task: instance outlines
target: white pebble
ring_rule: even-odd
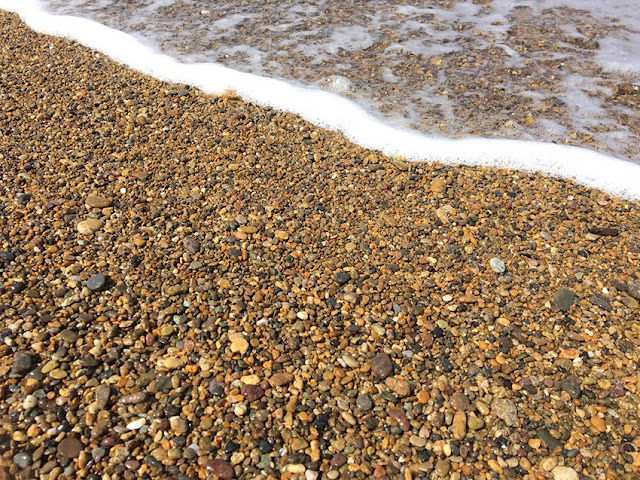
[[[23,408],[26,410],[30,410],[34,408],[37,404],[38,400],[37,399],[34,395],[27,395],[24,400],[23,404]]]
[[[126,425],[127,430],[139,430],[146,423],[146,419],[142,418],[135,420]]]

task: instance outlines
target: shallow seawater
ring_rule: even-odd
[[[134,35],[183,62],[217,62],[240,71],[277,78],[325,89],[349,98],[392,125],[409,127],[428,134],[454,137],[479,136],[541,141],[582,146],[640,163],[640,21],[640,10],[629,0],[596,1],[484,0],[414,2],[398,0],[217,1],[146,0],[125,2],[114,0],[49,0],[43,3],[49,12],[86,17]]]

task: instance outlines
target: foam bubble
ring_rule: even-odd
[[[169,56],[161,53],[133,36],[84,18],[53,15],[45,11],[37,0],[22,0],[18,3],[10,0],[0,0],[0,8],[18,13],[29,26],[39,32],[72,38],[89,47],[101,51],[121,63],[162,80],[191,84],[209,93],[220,93],[232,88],[248,101],[298,114],[315,124],[344,133],[351,140],[365,147],[379,150],[389,155],[398,156],[417,161],[438,161],[449,164],[480,165],[541,172],[554,176],[570,178],[582,184],[635,200],[640,200],[640,166],[626,162],[604,154],[581,148],[546,143],[477,138],[468,138],[457,140],[430,137],[417,132],[391,126],[380,121],[351,101],[332,93],[238,71],[213,63],[184,64]]]

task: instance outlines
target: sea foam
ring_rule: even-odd
[[[545,173],[552,176],[571,179],[581,184],[634,200],[640,200],[640,166],[589,149],[539,142],[477,138],[451,139],[432,137],[410,130],[389,125],[378,119],[353,102],[336,94],[275,79],[239,71],[214,63],[182,63],[128,34],[85,18],[50,14],[38,0],[0,0],[0,9],[16,12],[34,31],[70,38],[98,51],[127,66],[165,81],[189,84],[213,94],[232,90],[248,101],[297,114],[316,125],[340,132],[358,145],[415,161],[437,161],[447,164],[486,166]]]

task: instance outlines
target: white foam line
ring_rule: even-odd
[[[600,189],[612,194],[634,200],[640,200],[640,166],[589,149],[546,143],[495,139],[469,138],[457,140],[431,137],[387,125],[376,119],[354,103],[337,95],[316,89],[297,86],[283,81],[240,72],[214,63],[185,64],[157,51],[130,35],[85,18],[55,15],[46,12],[38,0],[0,0],[0,9],[16,12],[29,27],[39,32],[73,39],[86,46],[102,52],[118,62],[162,80],[193,85],[208,93],[221,93],[233,89],[244,99],[261,105],[292,112],[319,126],[342,132],[352,141],[364,147],[379,150],[388,155],[399,156],[416,161],[439,161],[443,163],[494,167],[541,172],[552,176],[572,179],[583,185]]]

